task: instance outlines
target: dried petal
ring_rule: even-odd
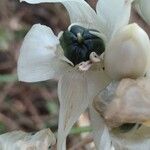
[[[10,132],[0,135],[0,150],[29,150],[27,149],[34,150],[48,150],[49,146],[53,145],[57,142],[56,141],[54,134],[53,134],[50,129],[44,129],[40,131],[33,135],[32,134],[21,131],[16,131]]]
[[[135,80],[129,79],[123,79],[119,84],[118,82],[113,84],[113,83],[108,86],[107,89],[100,93],[99,97],[100,98],[95,100],[94,105],[97,111],[102,115],[109,126],[113,128],[113,127],[117,127],[125,123],[144,123],[150,120],[150,79],[146,78],[142,78],[140,79]],[[105,94],[105,99],[104,97]]]

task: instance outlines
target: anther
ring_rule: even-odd
[[[84,39],[83,38],[82,34],[80,33],[81,32],[77,33],[77,39],[79,43],[82,43]]]
[[[89,70],[92,65],[93,64],[89,61],[85,61],[87,62],[81,62],[78,67],[80,71],[85,71]]]
[[[91,61],[91,62],[95,63],[100,62],[100,57],[95,53],[97,52],[91,52],[90,56],[89,57]]]

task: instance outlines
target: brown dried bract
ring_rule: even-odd
[[[150,79],[146,78],[141,78],[136,80],[130,79],[124,79],[119,82],[114,82],[109,85],[105,90],[101,92],[97,98],[95,99],[93,104],[95,108],[105,120],[109,127],[117,127],[125,123],[142,123],[146,122],[147,123],[150,119]]]

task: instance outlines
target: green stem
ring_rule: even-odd
[[[71,135],[74,134],[80,134],[86,132],[91,132],[92,130],[93,129],[89,126],[84,126],[86,127],[76,127],[72,128],[69,134]]]
[[[0,75],[0,83],[3,82],[13,82],[17,80],[17,76],[15,75],[11,75],[7,74],[5,75]]]
[[[86,127],[73,127],[70,132],[69,135],[79,134],[87,132],[91,132],[92,130],[93,129],[89,126],[84,126]],[[55,133],[56,137],[58,133],[56,131]]]

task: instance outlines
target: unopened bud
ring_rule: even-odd
[[[107,47],[106,50],[104,60],[105,69],[107,73],[112,79],[116,79],[129,78],[136,78],[142,76],[147,72],[149,64],[150,54],[150,43],[149,38],[145,31],[136,24],[132,24],[126,26],[119,31],[110,42]]]

